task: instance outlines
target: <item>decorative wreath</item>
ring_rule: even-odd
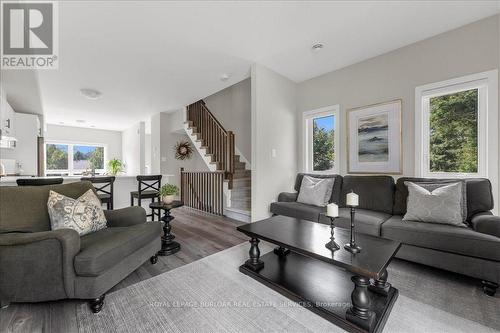
[[[191,145],[189,142],[185,141],[179,141],[174,148],[175,152],[175,158],[179,160],[181,160],[190,159],[192,155],[193,150]]]

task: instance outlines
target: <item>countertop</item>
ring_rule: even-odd
[[[0,177],[0,183],[15,183],[17,179],[26,178],[32,178],[32,176],[3,176],[5,177]],[[115,181],[134,179],[134,181],[137,176],[135,175],[117,175]],[[76,181],[85,176],[63,176],[64,181]],[[35,177],[38,178],[62,178],[60,177],[54,176],[56,177]],[[163,175],[163,177],[172,177],[175,175]],[[105,174],[101,176],[105,177]],[[99,177],[99,175],[96,176]]]

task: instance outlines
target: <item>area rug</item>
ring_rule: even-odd
[[[92,314],[86,304],[77,306],[77,319],[80,332],[272,332],[343,332],[343,330],[238,271],[238,267],[248,257],[248,244],[241,244],[203,259],[111,293],[107,295],[104,309],[97,315]],[[493,328],[499,328],[500,299],[479,294],[474,286],[464,286],[462,281],[448,280],[435,272],[417,271],[410,263],[395,261],[389,269],[390,280],[395,287],[400,289],[400,295],[385,326],[384,332],[498,332]],[[272,250],[271,244],[261,243],[261,254]],[[450,287],[444,293],[442,286]],[[459,315],[461,310],[468,315]]]

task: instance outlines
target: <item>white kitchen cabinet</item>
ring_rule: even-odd
[[[2,139],[4,137],[15,138],[15,113],[14,111],[7,101],[5,93],[2,90],[0,93],[1,98],[0,105],[0,127]]]

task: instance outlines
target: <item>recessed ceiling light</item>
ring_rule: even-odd
[[[64,125],[66,123],[62,122],[59,122],[60,125]]]
[[[225,73],[221,75],[220,80],[224,82],[228,80],[230,77],[230,75]]]
[[[312,46],[312,50],[313,52],[317,52],[324,48],[324,44],[319,42],[317,43]]]
[[[82,88],[80,91],[82,95],[89,99],[97,99],[102,96],[102,93],[94,89]]]
[[[77,119],[76,122],[79,123],[85,123],[86,121],[87,120]]]
[[[89,127],[94,128],[95,128],[95,125],[92,125]]]

